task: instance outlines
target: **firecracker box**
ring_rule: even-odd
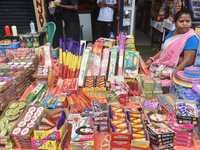
[[[58,139],[56,140],[61,140],[64,134],[66,129],[67,129],[68,125],[68,120],[66,120],[62,127],[58,130],[48,131],[38,130],[38,125],[40,121],[39,119],[36,123],[36,125],[34,127],[34,137],[36,140],[40,140],[47,139],[45,140],[50,140],[54,139],[52,140]],[[45,112],[43,116],[47,116],[47,117],[52,115],[55,114],[56,114],[62,111],[63,109],[57,109],[55,110],[45,110]],[[65,110],[64,109],[65,113],[67,119],[68,114],[69,113]]]
[[[111,143],[110,141],[111,146],[121,146],[125,147],[130,145],[130,141],[121,141],[115,140],[111,140]]]
[[[174,138],[173,141],[176,142],[181,142],[191,144],[192,143],[192,139],[182,138]]]
[[[116,93],[114,93],[116,92],[112,90],[110,91],[106,91],[106,97],[109,103],[110,102],[117,101],[118,99],[118,97]]]
[[[46,149],[50,150],[48,149],[55,150],[62,150],[64,147],[66,143],[66,141],[70,136],[72,134],[68,134],[72,132],[68,131],[71,129],[69,125],[69,128],[67,129],[66,130],[63,137],[62,137],[61,141],[57,140],[44,140],[46,139],[40,140],[36,140],[33,135],[33,138],[31,139],[32,147],[32,148],[37,149]]]
[[[149,147],[150,141],[149,135],[145,125],[144,126],[144,121],[141,117],[140,121],[141,119],[141,124],[143,124],[143,129],[142,129],[144,132],[146,136],[145,141],[136,140],[132,139],[131,140],[130,146],[138,147],[147,148]],[[131,118],[130,113],[138,115],[140,115],[140,112],[138,111],[127,111],[126,114],[127,112],[128,122],[131,126]]]
[[[61,91],[61,92],[68,95],[72,95],[70,96],[75,95],[76,96],[78,91],[77,86],[78,88],[77,79],[78,78],[68,78],[64,80],[63,85]]]
[[[128,97],[128,93],[122,93],[118,95],[118,99],[119,103],[125,106],[127,105]]]
[[[148,148],[144,148],[140,147],[130,146],[130,149],[128,150],[148,150]]]
[[[106,91],[106,83],[105,76],[96,76],[95,81],[95,89],[93,90],[98,91]]]
[[[142,78],[142,87],[144,91],[153,91],[155,89],[155,85],[154,80],[150,77],[146,76],[142,76],[141,80]]]
[[[86,141],[82,142],[77,142],[79,143],[74,142],[70,142],[70,145],[71,149],[69,150],[94,150],[94,141]]]
[[[83,91],[94,91],[95,81],[95,77],[93,76],[86,76],[85,78]]]
[[[79,150],[79,149],[83,150],[90,149],[90,150],[94,149],[94,137],[93,126],[93,122],[92,117],[87,117],[83,118],[74,118],[73,120],[72,131],[70,144],[71,150]],[[85,129],[86,128],[87,128],[87,133],[85,134],[81,134],[86,132],[85,130],[82,131],[81,129]]]
[[[129,37],[127,38],[126,39],[125,44],[134,44],[135,42],[134,38],[133,37]],[[127,37],[127,36],[126,35],[126,37]]]
[[[116,41],[115,39],[112,39],[101,37],[98,39],[96,40],[104,45],[102,46],[109,47],[113,47],[115,45]]]
[[[151,91],[143,91],[143,95],[144,94],[146,99],[153,99],[153,92]]]
[[[190,147],[191,147],[192,143],[189,144],[184,142],[174,142],[173,145],[181,146]]]
[[[14,60],[14,59],[26,56],[29,54],[35,54],[35,48],[18,48],[16,49],[6,49],[6,58],[7,56],[9,60]]]
[[[155,86],[154,90],[157,91],[161,91],[162,89],[162,82],[160,78],[153,78],[154,82],[155,82]]]
[[[193,112],[194,116],[188,116],[180,115],[183,113],[180,113],[178,107],[176,107],[176,118],[178,123],[181,124],[190,124],[197,125],[198,123],[198,116],[199,118],[198,114],[198,110],[196,104],[196,102],[195,101],[187,100],[181,101],[183,100],[176,99],[175,105],[177,106],[178,104],[185,103],[185,105],[190,107],[191,109],[189,110],[193,109]]]
[[[110,123],[110,133],[111,141],[115,140],[120,141],[130,141],[131,139],[131,130],[130,121],[129,123],[126,117],[126,121],[128,126],[128,132],[130,133],[120,133],[112,132],[112,128]],[[124,108],[123,105],[120,104],[116,102],[112,102],[114,103],[110,103],[109,106],[110,108],[110,105],[120,109],[120,108]]]
[[[32,139],[31,138],[32,148],[37,149],[49,149],[56,150],[57,146],[59,143],[59,141],[57,140],[44,140],[46,139],[40,140],[38,139],[37,141],[34,137],[34,135]]]
[[[164,94],[163,93],[163,91],[161,90],[159,91],[153,91],[153,98],[154,98],[158,95]]]
[[[111,145],[110,148],[110,150],[129,150],[129,146],[121,146]]]

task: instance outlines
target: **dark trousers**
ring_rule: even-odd
[[[112,33],[113,27],[113,22],[109,22],[97,21],[97,27],[96,31],[97,35],[97,38],[102,37],[109,38],[110,34],[111,31]]]
[[[76,20],[72,22],[66,22],[64,19],[65,25],[65,29],[66,43],[68,38],[72,38],[76,41],[80,42],[80,21],[78,20]]]

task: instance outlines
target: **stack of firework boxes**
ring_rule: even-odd
[[[70,131],[70,127],[68,124],[68,120],[65,120],[64,124],[59,128],[61,129],[55,130],[40,130],[38,129],[38,125],[40,122],[41,121],[37,121],[35,126],[34,127],[34,135],[31,140],[32,148],[37,149],[45,149],[60,150],[64,148],[67,139],[70,138],[70,134],[69,129]],[[50,116],[50,115],[59,113],[64,109],[58,109],[54,110],[45,110],[45,112],[44,116]],[[67,116],[68,115],[67,111],[65,111],[65,115]]]
[[[160,79],[158,78],[152,78],[148,76],[145,76],[145,75],[141,77],[143,92],[144,96],[145,94],[146,99],[151,99],[157,97],[155,96],[163,93],[163,92],[161,88],[162,88],[162,83]]]

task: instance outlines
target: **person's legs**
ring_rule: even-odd
[[[79,20],[77,20],[72,22],[66,23],[65,21],[65,26],[66,40],[69,38],[72,38],[76,41],[80,42],[80,24]]]
[[[105,37],[108,38],[110,37],[110,32],[113,32],[113,22],[106,22],[105,31]]]
[[[99,21],[97,21],[96,31],[97,39],[100,37],[104,37],[105,26],[104,28],[104,26],[105,22]]]

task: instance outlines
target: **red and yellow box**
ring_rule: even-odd
[[[57,139],[60,140],[62,139],[65,132],[68,126],[68,120],[66,120],[62,127],[59,130],[49,131],[38,130],[37,127],[37,125],[38,125],[39,121],[35,124],[37,124],[35,127],[34,125],[34,138],[38,140],[44,140],[42,139],[50,140],[54,139],[53,140]],[[55,110],[45,110],[45,114],[43,115],[49,116],[47,115],[52,116],[50,115],[55,114],[60,112],[64,109],[57,109]],[[66,116],[68,116],[66,111],[65,110]]]

